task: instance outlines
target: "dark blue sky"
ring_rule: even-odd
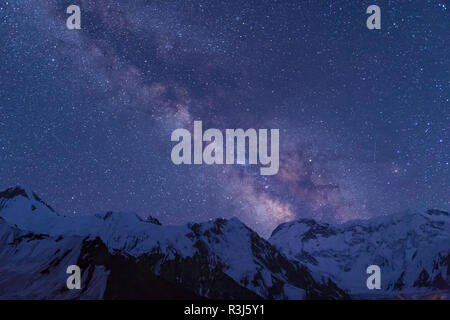
[[[156,1],[52,0],[0,1],[0,188],[25,183],[63,214],[87,214],[111,210],[134,211],[143,216],[153,215],[166,224],[236,216],[265,236],[279,223],[301,217],[312,217],[329,221],[363,218],[409,209],[418,210],[429,208],[450,209],[450,4],[449,0],[387,1]],[[280,172],[274,176],[259,176],[259,166],[175,166],[170,159],[170,132],[179,127],[192,128],[192,120],[202,120],[205,128],[280,128]],[[70,3],[80,5],[82,13],[82,30],[67,30],[65,10]],[[382,14],[381,30],[367,30],[365,9],[372,4],[380,5]]]

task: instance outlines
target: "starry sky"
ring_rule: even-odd
[[[407,210],[450,209],[450,0],[385,1],[277,0],[215,1],[138,0],[128,1],[96,0],[0,0],[0,188],[21,184],[28,185],[59,212],[68,215],[101,213],[109,210],[135,212],[144,217],[152,215],[166,225],[235,216],[266,237],[280,223],[299,218],[313,218],[330,222],[338,222]],[[280,171],[274,176],[261,176],[257,165],[174,165],[170,159],[172,131],[177,128],[192,128],[194,120],[203,120],[203,128],[280,128]],[[71,3],[81,7],[81,30],[68,30],[66,9]],[[381,30],[368,30],[366,8],[373,4],[381,6]]]

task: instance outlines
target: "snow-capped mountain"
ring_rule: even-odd
[[[313,298],[334,299],[345,299],[349,296],[329,279],[315,280],[308,269],[301,263],[289,259],[272,245],[237,219],[226,220],[220,219],[203,223],[197,223],[180,226],[162,226],[155,218],[143,219],[134,214],[109,212],[103,215],[91,215],[72,217],[60,215],[28,188],[16,187],[0,192],[0,298],[57,299],[96,299],[109,298],[166,299],[198,298],[235,299],[309,299]],[[66,286],[66,267],[75,264],[82,269],[82,290],[68,290]]]
[[[447,212],[436,210],[429,210],[424,213],[416,213],[408,212],[365,220],[352,221],[341,225],[332,225],[307,219],[282,224],[273,231],[269,241],[289,257],[307,266],[318,280],[321,277],[330,277],[341,287],[351,292],[352,296],[366,298],[399,296],[400,294],[410,296],[422,296],[435,292],[449,298],[450,286],[449,280],[450,244],[450,217]],[[367,290],[366,281],[369,276],[365,271],[369,265],[378,265],[381,270],[381,290]]]

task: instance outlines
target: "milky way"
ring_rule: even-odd
[[[168,225],[235,215],[265,237],[280,223],[303,217],[336,222],[408,210],[422,210],[428,208],[450,209],[450,15],[448,1],[381,1],[382,30],[367,30],[366,9],[374,1],[111,1],[97,0],[57,1],[0,1],[0,187],[26,183],[60,212],[70,215],[100,213],[108,210],[136,212],[142,216],[153,215]],[[273,176],[259,176],[259,166],[175,166],[170,159],[170,133],[177,128],[191,128],[194,120],[201,120],[207,128],[280,128],[280,172]],[[79,4],[82,14],[82,30],[68,30],[66,8],[71,4]]]

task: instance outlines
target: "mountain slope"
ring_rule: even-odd
[[[280,225],[272,234],[269,241],[289,257],[306,265],[314,273],[316,278],[330,276],[339,286],[348,290],[356,297],[395,296],[401,293],[416,293],[437,291],[448,292],[450,288],[448,279],[450,256],[450,218],[447,212],[436,210],[430,210],[425,213],[406,213],[379,217],[363,221],[353,221],[340,225],[332,225],[308,219],[304,219]],[[366,286],[366,280],[369,276],[365,269],[370,265],[378,265],[381,269],[381,290],[368,290]]]
[[[342,299],[349,297],[330,280],[318,281],[313,278],[307,268],[300,263],[288,259],[267,241],[261,238],[237,219],[226,220],[220,219],[210,222],[180,226],[163,226],[153,218],[145,220],[134,214],[108,212],[103,215],[68,217],[59,215],[27,188],[18,187],[8,189],[0,193],[0,276],[0,298],[55,298],[59,299],[78,298],[96,299],[127,298],[169,299],[184,298],[247,299],[309,299],[313,298]],[[66,290],[65,285],[67,277],[65,270],[70,264],[78,264],[82,270],[83,290]]]

